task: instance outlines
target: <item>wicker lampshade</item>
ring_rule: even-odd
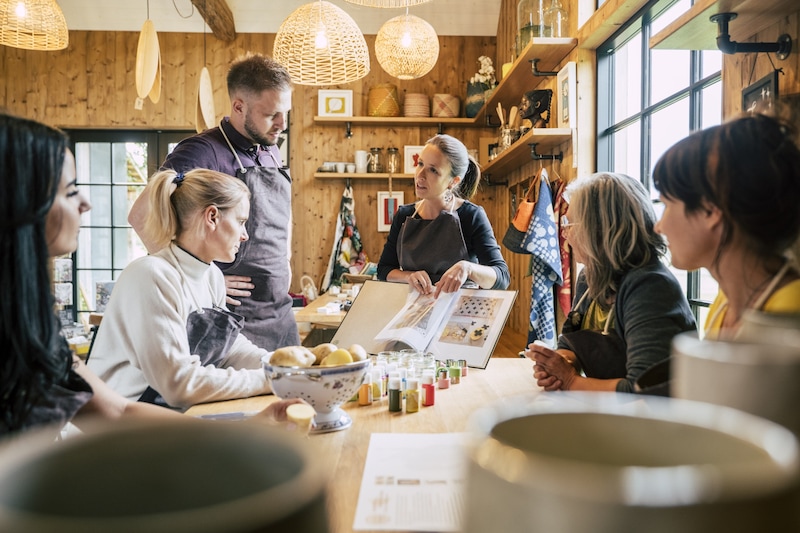
[[[319,0],[302,6],[289,15],[282,23],[275,38],[273,57],[287,68],[294,83],[305,85],[329,85],[346,83],[355,81],[367,75],[370,69],[369,52],[363,35],[355,22],[344,10],[324,0]]]
[[[65,49],[68,45],[68,29],[63,13],[55,0],[0,0],[0,44],[17,48],[47,51]]]
[[[423,4],[432,0],[344,0],[353,4],[369,7],[386,8],[403,8]]]
[[[438,37],[433,27],[423,19],[407,13],[389,20],[379,29],[375,43],[375,51],[378,62],[385,71],[395,77],[405,80],[420,78],[429,72],[438,61],[439,45]]]

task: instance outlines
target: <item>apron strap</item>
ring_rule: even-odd
[[[225,132],[223,127],[223,123],[221,120],[219,128],[224,138],[236,160],[239,166],[242,173],[246,173],[246,169],[243,164],[239,156]]]

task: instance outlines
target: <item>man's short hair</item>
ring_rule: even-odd
[[[291,77],[285,67],[270,57],[260,54],[250,53],[235,60],[230,67],[227,77],[227,83],[229,95],[242,91],[253,94],[259,94],[266,90],[286,91],[292,89]]]

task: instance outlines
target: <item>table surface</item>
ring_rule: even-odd
[[[339,300],[344,301],[336,296],[325,293],[295,313],[295,318],[297,322],[308,322],[313,324],[317,324],[329,326],[338,326],[342,321],[346,314],[345,310],[335,314],[324,314],[318,312],[318,308],[323,307],[327,304]]]
[[[322,453],[331,469],[329,473],[331,481],[328,492],[328,503],[330,530],[335,533],[351,532],[371,433],[430,433],[461,432],[466,430],[470,414],[478,408],[494,402],[512,403],[519,394],[533,394],[539,391],[532,374],[532,361],[521,358],[492,358],[485,370],[470,368],[467,376],[460,383],[443,390],[436,389],[435,406],[421,407],[418,413],[388,413],[388,400],[384,399],[369,406],[359,406],[353,401],[341,406],[353,419],[353,426],[341,431],[309,436],[309,442],[318,453]],[[190,416],[234,412],[255,412],[277,399],[270,395],[194,406],[186,412]]]

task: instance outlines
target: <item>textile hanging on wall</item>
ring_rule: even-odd
[[[332,285],[341,286],[343,273],[360,273],[368,260],[363,250],[360,234],[357,228],[354,207],[354,201],[352,188],[348,180],[340,202],[340,208],[335,231],[334,244],[326,273],[320,291],[325,292]]]
[[[558,228],[558,237],[560,253],[562,279],[562,283],[556,288],[557,300],[562,311],[566,315],[570,312],[572,303],[571,272],[572,256],[571,249],[566,239],[566,228],[564,224],[567,219],[567,214],[569,205],[564,195],[567,183],[562,180],[558,180],[555,193],[554,206],[554,211]]]
[[[555,219],[549,182],[543,178],[540,183],[540,192],[534,211],[529,232],[534,235],[531,263],[532,276],[530,322],[528,337],[528,344],[538,339],[555,347],[556,333],[556,325],[553,292],[553,285],[563,283],[557,223]]]

